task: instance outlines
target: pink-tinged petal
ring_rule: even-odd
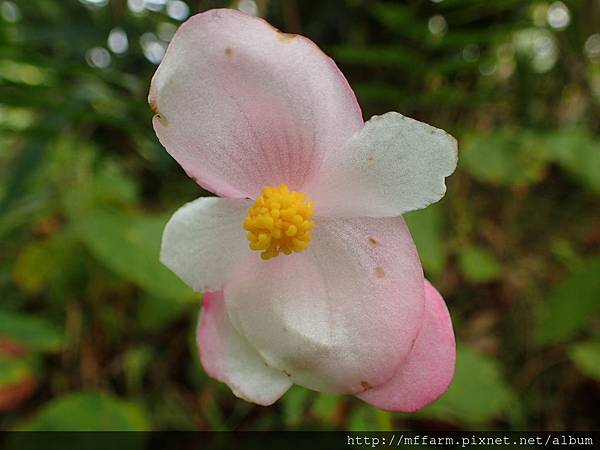
[[[267,261],[260,260],[259,255],[252,255],[224,288],[224,292],[228,313],[234,326],[257,350],[269,365],[287,373],[294,383],[316,390],[343,393],[357,393],[369,386],[376,386],[388,381],[409,352],[420,328],[424,310],[424,294],[422,269],[411,237],[402,218],[373,219],[369,218],[335,219],[317,217],[312,240],[308,250],[300,254],[282,255]]]
[[[203,309],[199,323],[197,336],[201,362],[207,373],[212,377],[227,384],[236,396],[250,402],[266,406],[272,404],[284,394],[292,384],[289,378],[280,371],[269,368],[261,357],[233,327],[226,312],[222,292],[212,292],[204,294]]]
[[[251,201],[239,199],[223,199],[211,197],[212,198],[200,198],[185,205],[175,212],[167,224],[163,233],[161,252],[161,261],[196,291],[220,290],[237,263],[250,253],[242,225]]]
[[[457,161],[457,141],[444,131],[393,112],[370,118],[359,133],[349,140],[346,146],[328,153],[318,175],[304,190],[314,202],[316,214],[345,217],[367,216],[378,217],[396,216],[408,211],[422,208],[442,198],[446,190],[444,179],[454,171]]]
[[[265,21],[233,10],[212,10],[192,17],[178,29],[152,81],[149,102],[157,114],[152,122],[162,144],[190,175],[206,188],[225,196],[254,198],[265,185],[285,183],[292,189],[299,190],[319,167],[326,151],[341,147],[363,124],[361,112],[351,89],[335,63],[306,38],[279,32]]]
[[[392,380],[382,386],[367,390],[357,396],[363,400],[385,410],[411,412],[418,410],[440,397],[447,389],[454,375],[456,353],[455,342],[451,321],[448,310],[440,293],[426,280],[425,285],[426,306],[423,326],[415,342],[413,350],[408,357],[402,364]]]

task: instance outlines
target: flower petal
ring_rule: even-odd
[[[252,255],[225,287],[224,292],[228,313],[234,326],[258,351],[269,366],[285,372],[296,383],[316,390],[345,393],[357,393],[369,386],[381,385],[392,377],[400,363],[409,352],[420,328],[424,307],[423,273],[413,242],[402,218],[373,219],[369,218],[351,219],[315,218],[316,224],[310,248],[305,252],[263,261],[256,255]]]
[[[197,336],[201,362],[207,373],[212,377],[227,384],[236,396],[245,400],[262,405],[270,405],[283,395],[293,383],[281,372],[269,368],[255,350],[237,332],[233,327],[227,315],[222,292],[210,292],[204,295],[203,310],[199,323]]]
[[[316,214],[347,217],[366,216],[380,217],[385,216],[396,216],[408,211],[422,208],[442,198],[445,192],[444,178],[454,171],[457,161],[457,144],[455,139],[444,131],[393,112],[378,116],[374,116],[365,125],[363,129],[351,138],[345,147],[328,153],[317,177],[304,190],[314,202]]]
[[[316,45],[304,37],[281,33],[263,20],[232,10],[211,10],[190,18],[176,33],[152,81],[148,102],[157,114],[153,122],[155,130],[161,142],[186,171],[206,188],[225,196],[255,198],[264,186],[284,183],[297,191],[319,166],[326,150],[340,148],[363,124],[361,111],[347,82],[333,61],[320,51]]]
[[[357,396],[363,400],[385,410],[411,412],[418,410],[437,399],[445,392],[453,378],[456,352],[451,320],[447,308],[441,295],[427,280],[425,286],[426,301],[424,322],[411,353],[401,366],[393,379],[383,386],[368,390]]]
[[[250,253],[242,225],[251,201],[238,199],[223,199],[211,197],[212,198],[200,198],[185,205],[175,212],[167,224],[163,233],[161,252],[161,261],[196,291],[213,291],[222,289],[224,283],[238,261]]]

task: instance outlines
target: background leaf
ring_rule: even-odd
[[[99,208],[91,211],[77,226],[81,238],[96,258],[117,274],[136,283],[152,295],[170,299],[192,299],[193,295],[191,290],[159,261],[160,245],[163,229],[168,218],[128,214],[115,210],[103,209]]]
[[[483,248],[471,246],[461,249],[459,255],[459,262],[462,273],[468,280],[474,283],[484,283],[496,280],[501,276],[501,265],[489,251]]]
[[[440,275],[444,269],[446,264],[447,247],[442,232],[444,225],[444,219],[442,213],[440,204],[436,204],[420,210],[410,212],[404,215],[404,217],[417,247],[425,271],[434,276]]]
[[[596,380],[600,381],[600,341],[595,340],[593,341],[587,341],[576,344],[570,347],[569,354],[570,357],[579,370],[586,375]]]
[[[491,358],[483,355],[464,345],[458,347],[455,377],[448,390],[440,399],[424,409],[419,415],[423,417],[434,418],[440,418],[458,423],[465,423],[473,427],[487,423],[493,419],[502,416],[507,416],[510,411],[519,410],[520,406],[517,398],[503,378],[497,363]]]
[[[570,339],[600,312],[600,259],[594,259],[587,262],[575,271],[551,291],[541,314],[537,329],[537,335],[540,342],[544,344],[549,344]]]
[[[142,431],[148,429],[148,422],[145,411],[137,405],[112,398],[106,395],[92,392],[83,392],[56,399],[43,407],[34,418],[19,429],[26,431],[99,431],[129,431],[133,430]]]
[[[42,318],[27,315],[10,311],[0,310],[0,337],[9,338],[16,341],[27,348],[33,350],[54,352],[59,350],[63,342],[63,338],[60,328]]]

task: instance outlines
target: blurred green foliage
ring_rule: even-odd
[[[392,109],[451,131],[459,140],[459,170],[449,179],[447,196],[439,204],[407,215],[427,276],[440,288],[451,311],[459,344],[455,381],[440,400],[415,415],[383,413],[353,398],[315,393],[295,386],[274,407],[262,408],[236,399],[225,386],[207,377],[198,363],[194,332],[201,299],[158,262],[161,231],[170,214],[185,202],[205,194],[162,149],[152,130],[146,99],[150,78],[174,31],[186,14],[215,7],[238,6],[238,2],[155,0],[0,0],[0,428],[5,429],[321,429],[383,430],[403,428],[597,429],[600,395],[600,270],[598,249],[600,242],[600,5],[592,0],[522,2],[515,0],[336,0],[328,2],[283,0],[244,2],[281,29],[308,35],[338,62],[357,94],[366,118]]]

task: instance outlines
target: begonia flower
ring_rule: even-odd
[[[364,121],[355,95],[335,63],[307,38],[279,32],[265,21],[233,10],[213,10],[194,16],[179,28],[152,80],[148,101],[156,114],[152,122],[160,142],[198,184],[221,197],[200,198],[180,208],[169,221],[163,235],[161,261],[195,290],[205,292],[197,336],[201,363],[209,375],[227,384],[237,397],[262,405],[272,404],[295,383],[317,391],[352,394],[385,410],[414,411],[436,399],[446,390],[454,373],[455,345],[450,316],[441,295],[425,280],[415,245],[401,215],[439,200],[445,192],[444,178],[454,171],[457,160],[457,141],[442,130],[392,112]]]

